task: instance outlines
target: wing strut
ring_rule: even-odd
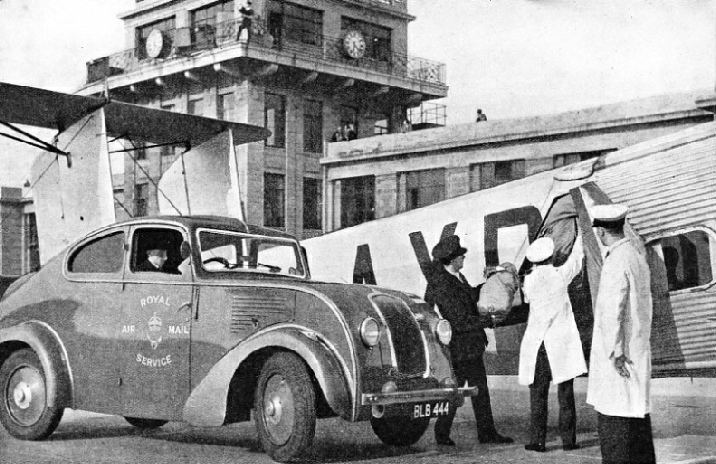
[[[152,177],[142,166],[132,152],[139,149],[131,138],[126,138],[132,146],[132,149],[118,150],[117,151],[125,152],[129,155],[132,160],[135,167],[142,171],[146,177],[159,193],[164,197],[174,210],[178,212],[179,216],[183,216],[181,212],[176,206],[167,196],[160,186],[158,184]],[[159,144],[152,146],[171,145],[173,144]],[[184,144],[188,147],[189,143]],[[184,152],[180,155],[183,157]]]
[[[0,135],[22,143],[25,143],[34,147],[50,152],[66,156],[70,156],[70,153],[60,149],[53,145],[44,141],[33,135],[16,127],[16,126],[10,123],[0,120],[0,124],[9,128],[28,138],[31,140],[26,140],[20,137],[6,133],[0,132]]]
[[[182,142],[178,141],[179,142],[156,143],[158,144],[145,145],[141,147],[135,147],[115,150],[111,150],[110,153],[115,153],[130,152],[134,151],[167,146],[171,146],[184,145],[185,149],[185,152],[191,150],[191,145],[189,141],[184,141]],[[131,139],[126,137],[125,138],[131,142]]]

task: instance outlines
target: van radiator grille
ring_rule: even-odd
[[[382,314],[390,330],[398,370],[402,375],[413,376],[422,375],[426,370],[426,355],[424,343],[419,324],[413,315],[409,307],[399,299],[387,296],[377,296],[372,299]]]

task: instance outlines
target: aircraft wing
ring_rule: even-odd
[[[166,200],[175,202],[171,211],[181,211],[176,205],[183,199],[188,213],[189,199],[186,192],[193,192],[194,215],[208,208],[219,208],[220,213],[241,217],[234,145],[264,140],[271,132],[262,127],[155,109],[88,96],[74,95],[0,82],[0,123],[13,131],[0,131],[0,135],[45,150],[35,159],[30,178],[36,210],[42,264],[71,243],[96,228],[115,222],[116,218],[112,185],[109,143],[115,138],[157,144],[185,145],[190,158],[199,166],[207,164],[224,182],[207,193],[204,183],[198,184],[192,171],[190,182],[182,176],[175,177],[176,185],[168,185],[168,194],[179,191]],[[52,143],[46,142],[14,125],[32,126],[57,131]],[[61,163],[58,154],[67,157]]]
[[[102,107],[105,109],[106,129],[108,137],[118,137],[157,143],[188,143],[195,146],[207,141],[216,135],[229,130],[233,133],[234,143],[239,144],[262,140],[270,135],[270,131],[258,126],[218,120],[199,116],[177,113],[125,103],[110,101],[98,97],[73,95],[36,88],[5,83],[0,83],[0,121],[12,124],[26,125],[52,129],[62,132],[83,117]]]

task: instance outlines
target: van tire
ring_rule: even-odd
[[[0,367],[0,421],[10,435],[18,439],[35,441],[44,440],[52,434],[59,424],[64,412],[64,407],[48,407],[46,398],[53,396],[47,390],[46,374],[36,353],[30,349],[23,349],[12,353]]]
[[[279,462],[290,462],[302,458],[311,446],[315,435],[316,415],[314,387],[307,367],[303,360],[293,353],[281,352],[270,357],[264,365],[259,376],[255,397],[255,419],[259,438],[264,449],[271,458]]]
[[[428,417],[413,419],[409,417],[383,417],[379,418],[371,417],[371,426],[374,432],[383,443],[390,446],[403,447],[413,445],[421,438],[428,427],[430,418]]]

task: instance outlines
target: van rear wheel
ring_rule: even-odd
[[[0,368],[0,422],[13,437],[24,440],[42,440],[50,436],[58,426],[64,413],[64,408],[58,407],[49,407],[47,403],[48,393],[47,389],[46,376],[37,354],[32,349],[22,349],[10,355]]]
[[[374,432],[383,443],[392,446],[401,447],[414,445],[422,436],[429,425],[430,417],[414,419],[409,417],[383,417],[379,418],[371,417],[371,426]]]

